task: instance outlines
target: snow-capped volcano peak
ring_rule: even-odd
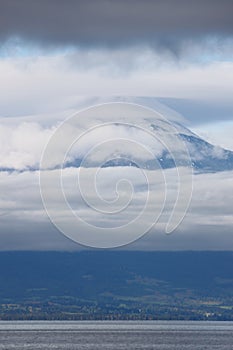
[[[58,116],[58,120],[53,116],[47,127],[44,124],[44,118],[40,124],[40,118],[23,120],[19,120],[14,130],[10,124],[8,128],[5,121],[1,126],[2,140],[7,139],[7,148],[2,147],[3,153],[0,159],[0,171],[34,171],[40,169],[40,158],[45,146],[56,135],[60,135],[50,161],[49,168],[86,166],[91,167],[138,166],[150,170],[156,169],[158,166],[164,169],[179,166],[191,166],[198,172],[212,172],[229,170],[233,169],[233,152],[211,144],[200,137],[184,126],[185,121],[179,114],[164,106],[155,99],[147,97],[104,97],[102,98],[82,99],[75,107],[78,112],[63,122],[61,122],[61,115]],[[56,152],[60,152],[62,147],[65,151],[61,163],[57,161]],[[67,149],[63,148],[67,144]]]

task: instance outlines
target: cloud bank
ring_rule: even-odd
[[[112,62],[106,51],[101,57],[101,63],[88,64],[88,54],[83,56],[82,62],[86,62],[87,66],[83,67],[84,63],[79,65],[79,61],[74,64],[69,54],[60,54],[49,56],[44,55],[35,57],[0,59],[0,74],[1,78],[0,95],[0,112],[2,116],[26,115],[59,111],[78,107],[79,96],[154,96],[164,98],[184,99],[180,104],[180,111],[186,116],[199,121],[209,119],[231,118],[232,112],[233,68],[233,62],[213,62],[206,65],[186,64],[181,67],[176,65],[157,64],[152,51],[145,53],[144,51],[133,54],[131,50],[126,50],[128,59],[123,60],[131,63],[133,67],[136,59],[135,69],[124,69],[119,62]],[[195,101],[202,101],[201,108],[196,109],[197,113],[191,113],[192,107],[196,105]],[[187,109],[185,100],[195,100]],[[217,110],[212,114],[213,106],[217,106]],[[173,103],[174,110],[177,104]],[[198,116],[201,111],[202,115]]]
[[[195,176],[193,194],[191,205],[180,227],[172,235],[165,235],[164,230],[167,219],[170,213],[173,200],[175,196],[176,188],[175,184],[169,188],[169,200],[166,205],[163,214],[153,229],[141,239],[124,249],[154,250],[191,249],[220,249],[233,250],[232,219],[232,172],[223,172],[215,174],[204,174]],[[1,212],[0,229],[1,249],[41,249],[80,250],[80,246],[70,241],[52,226],[45,212],[41,201],[39,187],[39,172],[26,172],[19,174],[0,173],[1,183]],[[75,188],[77,169],[67,169],[64,173],[64,188],[69,202],[72,207],[81,217],[98,226],[110,227],[117,224],[122,224],[137,214],[139,209],[144,205],[146,190],[143,177],[139,175],[140,169],[133,168],[129,169],[116,168],[113,175],[111,169],[102,169],[98,182],[98,191],[105,200],[114,199],[116,195],[115,188],[117,178],[128,172],[135,186],[134,200],[126,213],[114,217],[98,213],[94,211],[84,203]],[[155,212],[159,203],[159,199],[162,195],[161,188],[158,184],[159,178],[155,172],[150,174],[154,179],[153,195],[155,196]],[[66,212],[60,211],[60,207],[57,203],[57,213],[61,221],[66,219]],[[174,170],[166,170],[166,177],[174,183]],[[89,188],[88,182],[89,174],[95,170],[86,168],[86,188]],[[51,182],[50,193],[56,204],[56,193]],[[92,198],[92,202],[98,206],[98,201],[94,193],[89,193]]]
[[[96,164],[105,157],[104,151],[112,156],[116,150],[116,145],[113,141],[116,136],[119,141],[119,134],[125,139],[135,138],[138,145],[146,143],[153,150],[154,143],[149,134],[144,134],[138,129],[116,126],[104,126],[100,129],[96,129],[85,135],[86,137],[69,150],[76,155],[83,156],[95,145],[109,139],[111,140],[110,146],[103,148],[102,154],[94,153],[94,158],[87,168],[76,168],[72,167],[64,169],[62,173],[62,182],[60,183],[60,170],[54,169],[42,169],[48,181],[46,191],[55,218],[63,226],[69,223],[71,210],[82,219],[95,227],[109,229],[126,225],[122,232],[128,233],[128,223],[144,211],[137,228],[141,230],[162,211],[162,215],[148,234],[133,244],[129,249],[193,249],[208,249],[233,249],[232,234],[232,211],[231,207],[232,179],[233,172],[227,171],[214,174],[199,174],[194,176],[194,185],[191,205],[187,213],[180,205],[177,209],[179,218],[185,214],[183,222],[171,236],[165,236],[165,229],[176,202],[179,185],[177,177],[177,169],[170,169],[164,170],[162,175],[158,168],[150,170],[131,167],[120,167],[96,168]],[[39,121],[30,122],[30,118],[7,118],[2,121],[0,130],[1,134],[1,166],[10,167],[24,172],[12,172],[0,171],[1,194],[0,199],[1,215],[0,226],[0,239],[2,243],[1,249],[80,249],[79,245],[72,243],[55,230],[48,218],[42,203],[40,190],[38,166],[43,149],[59,123],[61,116],[53,117],[49,121],[47,116],[44,121],[40,116]],[[62,140],[71,142],[71,138],[67,136],[67,132],[77,136],[76,126],[84,130],[90,126],[90,119],[74,119],[73,124],[65,124],[68,128],[60,134],[61,138],[58,147],[62,148]],[[141,155],[135,145],[124,150],[129,156],[138,160],[145,160],[145,149]],[[65,209],[61,202],[54,179],[54,173],[59,177],[59,185],[63,185],[63,192],[69,207]],[[172,132],[167,123],[157,118],[154,122],[158,134],[162,130]],[[190,177],[185,172],[181,182],[185,194],[190,185]],[[106,122],[103,115],[94,108],[98,123]],[[178,131],[187,134],[188,137],[194,135],[184,127],[177,124]],[[152,125],[148,115],[142,121],[140,112],[138,116],[140,123]],[[149,190],[152,205],[143,211],[147,198]],[[219,149],[215,148],[211,152],[216,152],[215,157],[223,157]],[[136,122],[135,118],[131,120],[129,115],[123,115],[130,123]],[[51,162],[56,160],[57,152],[52,154]],[[161,153],[160,145],[156,144],[156,150]],[[164,184],[167,190],[164,203]],[[122,151],[122,138],[118,148]],[[206,148],[207,158],[212,156]],[[81,187],[77,186],[80,180],[80,175],[82,180]],[[82,234],[87,236],[88,232],[83,230]],[[108,112],[105,117],[109,116]]]
[[[2,1],[0,3],[0,158],[1,166],[18,170],[37,168],[43,148],[59,123],[79,108],[85,107],[85,96],[102,96],[99,100],[94,98],[88,100],[90,104],[102,102],[106,95],[110,102],[113,96],[147,96],[146,105],[155,103],[149,98],[155,96],[181,114],[200,132],[217,132],[219,137],[209,137],[221,145],[232,148],[232,127],[229,122],[233,114],[232,98],[233,84],[233,23],[232,19],[233,5],[232,0],[199,0],[195,1],[175,0],[95,0],[46,1],[14,0]],[[132,246],[133,249],[233,249],[232,232],[232,171],[215,174],[195,175],[193,199],[190,210],[175,235],[167,236],[163,234],[164,224],[171,209],[174,187],[170,188],[170,203],[156,228]],[[1,249],[81,249],[56,231],[45,215],[39,192],[39,177],[37,171],[14,172],[10,174],[2,170],[0,174],[0,231]],[[64,182],[71,205],[92,222],[111,227],[113,220],[104,216],[98,217],[80,202],[71,187],[77,170],[70,168],[64,172]],[[113,177],[108,168],[101,171],[100,190],[106,200],[116,193],[113,181],[124,169],[118,168]],[[145,198],[145,188],[136,168],[131,168],[129,173],[136,184],[135,200],[128,217],[132,217]],[[64,221],[67,215],[57,206],[57,215]],[[51,183],[51,195],[56,203],[56,191]],[[160,199],[161,193],[153,188],[152,195]],[[167,169],[166,175],[173,182],[173,173]],[[90,142],[98,141],[102,135],[96,135]],[[89,168],[86,174],[87,178],[94,169]],[[117,222],[124,222],[127,217],[119,218]],[[114,135],[114,130],[108,130],[109,135]],[[220,120],[229,121],[220,125]],[[88,146],[83,144],[84,153]],[[156,171],[150,173],[156,178]],[[105,183],[111,191],[106,191]]]

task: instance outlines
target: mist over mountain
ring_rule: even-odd
[[[48,180],[47,186],[44,191],[53,207],[53,213],[59,221],[69,222],[68,212],[59,205],[57,186],[61,183],[53,181],[53,177],[62,174],[63,189],[70,207],[84,220],[96,227],[110,228],[128,223],[147,202],[148,192],[153,200],[149,211],[151,219],[163,206],[164,190],[166,190],[166,201],[163,213],[157,225],[141,239],[132,245],[132,249],[144,250],[189,249],[223,250],[232,248],[232,186],[233,152],[210,143],[187,127],[188,122],[180,115],[151,97],[113,98],[78,98],[72,110],[48,115],[2,118],[0,128],[1,137],[0,158],[0,171],[2,184],[1,193],[2,198],[0,230],[2,239],[1,250],[39,249],[80,250],[80,246],[68,240],[57,232],[50,222],[43,205],[39,178],[43,173]],[[117,197],[119,188],[123,199],[132,200],[126,210],[114,216],[93,210],[85,203],[86,196],[95,209],[100,203],[100,209],[105,209],[107,199],[110,211]],[[185,216],[175,235],[164,236],[164,230],[174,207],[181,183],[184,196],[180,196],[180,203],[183,207],[176,207],[177,217],[181,219]],[[51,152],[47,166],[41,167],[41,156],[61,125],[67,126],[64,130],[60,128],[60,136],[55,148]],[[108,106],[123,106],[127,109],[135,108],[136,117],[129,113],[122,114],[120,123],[108,113]],[[107,114],[102,117],[101,108],[89,110],[98,111],[99,115],[92,114],[92,118],[81,118],[88,115],[87,108],[94,105],[107,107]],[[125,178],[132,186],[118,188],[118,182]],[[61,157],[57,159],[63,143],[68,143],[67,152],[62,152]],[[149,221],[146,216],[136,227],[147,226]],[[74,145],[70,140],[77,135],[82,135]],[[82,179],[82,186],[77,186],[77,176]],[[77,119],[72,123],[72,115],[77,115]],[[93,119],[96,128],[91,128]],[[192,199],[187,213],[188,203]],[[137,115],[137,104],[140,110]]]
[[[182,116],[165,105],[161,104],[157,99],[150,97],[94,97],[90,98],[79,98],[72,111],[43,118],[43,116],[33,118],[33,123],[30,118],[18,118],[13,122],[18,124],[17,129],[9,135],[9,143],[12,142],[13,146],[0,160],[0,171],[6,171],[10,172],[17,171],[37,171],[40,167],[40,158],[45,145],[52,136],[55,130],[63,121],[65,116],[71,115],[78,111],[94,106],[98,106],[111,102],[138,105],[156,111],[162,118],[142,117],[140,123],[126,115],[124,126],[113,122],[108,126],[100,124],[107,121],[99,119],[101,130],[89,132],[88,120],[80,120],[78,125],[72,125],[73,129],[77,128],[77,134],[81,130],[86,136],[79,141],[64,161],[62,168],[77,167],[100,167],[99,160],[92,158],[87,161],[83,161],[90,149],[104,140],[103,136],[112,139],[119,138],[133,140],[139,144],[144,144],[150,148],[153,154],[146,158],[136,152],[134,147],[124,147],[124,151],[108,148],[108,159],[101,162],[101,167],[132,166],[150,170],[154,170],[159,168],[166,169],[182,166],[192,167],[195,173],[228,171],[233,169],[233,151],[211,144],[185,126],[186,122]],[[177,149],[176,138],[187,150],[190,159]],[[22,134],[21,146],[17,146],[19,138],[18,132]],[[50,169],[60,168],[61,164],[54,164]],[[6,120],[2,123],[2,128],[7,125]],[[5,134],[10,133],[9,129],[5,129]],[[11,126],[11,117],[7,121]],[[32,143],[37,139],[36,146]],[[143,133],[143,129],[147,131],[147,134]],[[24,132],[26,137],[22,139]],[[111,115],[108,120],[111,122]],[[174,137],[169,140],[169,136]],[[170,149],[168,151],[167,143]]]
[[[173,168],[177,166],[191,166],[196,173],[215,172],[233,170],[233,151],[227,150],[218,146],[213,145],[197,135],[179,123],[173,122],[173,124],[179,133],[175,136],[183,141],[190,155],[190,162],[188,165],[186,159],[182,158],[182,154],[174,160],[166,149],[160,149],[156,159],[149,159],[142,162],[140,160],[140,164],[143,164],[143,169],[152,170],[158,169],[158,162],[162,169],[166,169]],[[131,160],[132,154],[126,152],[123,154],[118,154],[117,157],[106,162],[102,167],[131,166],[139,167],[136,161],[135,162]],[[78,167],[82,166],[82,158],[77,158],[66,162],[63,166],[63,168],[70,167]],[[155,132],[161,131],[157,125],[151,120],[150,128]],[[98,163],[93,162],[88,164],[89,167],[94,166],[92,167],[98,166]],[[134,154],[134,160],[138,156]]]

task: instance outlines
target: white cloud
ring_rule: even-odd
[[[57,160],[60,155],[63,159],[67,150],[66,160],[82,159],[85,155],[91,164],[95,164],[101,161],[108,161],[109,157],[114,158],[123,157],[139,163],[156,158],[161,156],[167,145],[174,148],[176,143],[176,152],[182,152],[183,145],[176,141],[176,135],[178,132],[190,133],[187,129],[179,125],[171,124],[163,117],[156,113],[151,113],[150,110],[143,110],[143,113],[148,113],[148,117],[142,120],[140,112],[128,110],[127,116],[124,108],[121,125],[114,125],[112,124],[120,121],[118,115],[112,115],[114,112],[110,109],[104,117],[100,112],[95,117],[95,109],[89,117],[88,112],[84,116],[75,114],[73,119],[71,112],[56,115],[40,115],[37,117],[28,117],[0,118],[0,168],[20,170],[24,170],[28,168],[38,169],[43,150],[54,133],[57,129],[60,136],[53,154],[50,158],[49,166],[53,167],[61,164]],[[169,113],[168,117],[180,121],[179,116],[168,109],[164,111]],[[64,119],[70,113],[72,118],[63,124],[62,129],[57,128]],[[81,101],[81,106],[86,105],[90,99]],[[99,103],[108,99],[93,99]],[[154,104],[163,110],[163,106],[158,104],[155,100]],[[144,103],[144,98],[135,100]],[[95,147],[95,151],[92,151],[88,157],[88,152]],[[73,145],[70,140],[76,141]],[[67,142],[70,142],[66,148]]]
[[[0,58],[0,109],[2,117],[14,115],[16,118],[0,118],[0,167],[22,169],[26,167],[38,166],[43,148],[54,131],[55,126],[76,108],[86,104],[79,96],[109,96],[113,95],[130,96],[155,96],[209,100],[219,103],[232,102],[233,80],[233,61],[226,61],[224,57],[215,62],[207,55],[205,63],[194,60],[176,61],[165,52],[161,56],[149,49],[127,48],[114,50],[86,50],[48,55]],[[185,249],[218,249],[233,249],[232,228],[232,171],[213,174],[194,175],[194,189],[191,207],[179,229],[172,236],[166,236],[162,233],[174,201],[177,187],[173,171],[166,170],[166,175],[170,184],[168,202],[159,224],[150,234],[137,242],[136,246],[140,249],[169,249],[173,247]],[[45,213],[40,197],[38,172],[10,173],[0,172],[1,193],[0,198],[0,235],[1,249],[57,248],[64,249],[73,246],[55,232]],[[74,189],[77,170],[67,169],[64,174],[64,182],[71,205],[78,209],[78,213],[93,223],[110,227],[115,224],[114,216],[92,214],[80,199],[79,195]],[[135,184],[136,191],[132,207],[116,219],[122,224],[137,213],[145,200],[146,187],[136,168],[126,169],[130,171],[130,178]],[[209,125],[198,130],[208,134],[208,139],[218,145],[233,149],[232,136],[232,124],[216,124],[213,128]],[[121,174],[122,169],[101,169],[99,190],[105,200],[116,199],[115,185]],[[96,132],[83,142],[80,148],[74,151],[82,154],[102,138],[101,133]],[[150,176],[154,175],[155,182],[152,191],[155,201],[154,210],[158,209],[159,201],[162,197],[157,181],[156,172],[150,172]],[[54,201],[56,211],[61,220],[65,220],[67,213],[61,212],[53,183],[51,182],[50,194]],[[94,204],[97,205],[95,195],[88,183],[88,172],[94,169],[87,169],[84,187]],[[106,131],[109,137],[114,137],[115,130],[109,127]],[[143,136],[139,132],[136,136],[138,141],[143,140]],[[50,115],[51,111],[66,111],[59,114]],[[220,157],[219,148],[214,148],[215,155]],[[123,135],[128,138],[128,131],[122,130]],[[123,188],[120,194],[127,199]],[[19,119],[20,115],[30,115]],[[38,116],[32,115],[38,113],[44,113]]]
[[[169,186],[168,200],[164,212],[155,228],[151,233],[138,241],[135,245],[138,249],[167,249],[177,248],[186,249],[196,249],[233,249],[232,193],[233,187],[232,178],[233,172],[225,172],[213,174],[194,175],[194,187],[191,205],[180,227],[170,236],[164,235],[164,229],[176,197],[176,186],[174,182],[174,170],[166,170],[166,176]],[[54,230],[48,220],[40,198],[38,172],[26,172],[19,174],[14,174],[1,173],[1,206],[0,239],[3,247],[10,243],[16,250],[18,245],[28,250],[33,244],[33,236],[36,243],[40,241],[40,245],[46,249],[46,244],[53,248],[51,237],[53,237],[55,250],[59,244],[60,249],[67,249],[67,242],[64,238],[63,246],[60,235],[54,237]],[[89,199],[94,207],[108,209],[108,203],[102,200],[116,200],[116,185],[119,179],[128,176],[135,185],[132,203],[122,212],[108,215],[92,209],[84,203],[77,188],[77,169],[66,169],[63,174],[64,178],[64,189],[71,207],[84,219],[93,224],[103,227],[111,227],[115,225],[124,224],[140,212],[145,203],[146,193],[145,178],[140,175],[140,170],[135,168],[112,168],[102,169],[97,181],[99,194],[102,198],[100,203],[89,182],[90,178],[89,174],[96,169],[82,169],[85,173],[83,175],[85,194]],[[153,212],[149,211],[144,217],[145,220],[156,213],[159,208],[162,197],[162,186],[156,172],[149,172],[147,174],[154,184],[151,189],[154,200]],[[57,201],[56,188],[51,180],[50,195],[54,202],[54,207],[57,215],[61,221],[66,219],[68,213],[61,211],[61,207]],[[130,194],[129,189],[124,193],[124,187],[119,187],[119,195],[128,198]],[[14,246],[11,235],[15,231],[18,226],[17,239]],[[23,235],[28,231],[27,238]],[[114,207],[117,209],[120,202]],[[144,224],[142,220],[142,229]],[[43,239],[42,243],[39,238]]]
[[[159,56],[152,50],[140,48],[132,49],[125,48],[117,51],[105,50],[80,51],[72,53],[24,57],[4,58],[0,59],[0,74],[1,78],[0,97],[0,106],[2,115],[38,113],[69,108],[77,103],[77,96],[103,96],[110,95],[133,96],[151,96],[185,98],[191,98],[203,100],[207,99],[215,101],[231,101],[231,92],[233,88],[233,62],[216,61],[203,64],[196,62],[178,62],[163,56]]]
[[[53,132],[53,129],[42,128],[39,124],[32,122],[22,122],[21,124],[14,126],[0,125],[0,168],[12,168],[18,170],[24,169],[30,167],[36,167],[38,168],[41,155],[44,148]]]

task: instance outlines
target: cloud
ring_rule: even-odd
[[[209,132],[210,125],[199,126],[212,122],[213,132],[218,132],[218,136],[209,137],[220,145],[232,145],[232,133],[229,124],[213,126],[213,121],[232,120],[233,62],[233,23],[232,19],[233,1],[199,0],[190,2],[183,0],[121,0],[49,1],[10,0],[0,2],[0,74],[1,78],[0,95],[0,166],[20,170],[38,166],[42,150],[59,122],[77,110],[88,105],[115,100],[117,95],[121,101],[133,95],[133,102],[144,104],[162,111],[171,116],[180,118],[179,113],[188,119],[201,132]],[[232,234],[232,172],[194,176],[193,198],[190,210],[176,233],[168,237],[163,234],[164,226],[171,210],[176,188],[172,171],[165,171],[171,185],[169,199],[165,212],[155,230],[133,245],[132,249],[233,249]],[[77,249],[76,245],[58,233],[46,217],[40,197],[38,171],[20,173],[0,172],[1,187],[0,202],[0,233],[1,249]],[[110,228],[115,222],[115,217],[91,213],[74,190],[76,170],[70,168],[64,172],[64,182],[71,205],[85,218],[96,224]],[[121,224],[136,214],[145,199],[146,187],[136,168],[131,168],[128,174],[135,185],[135,194],[133,204],[127,214],[116,218],[117,222]],[[115,184],[120,178],[122,169],[102,169],[99,186],[103,199],[114,199],[116,195]],[[102,138],[99,132],[89,137],[74,153],[81,155]],[[58,205],[54,184],[51,183],[50,194],[54,201],[56,212],[62,221],[68,216]],[[94,168],[86,169],[84,186],[94,204],[98,203],[87,181]],[[154,186],[151,194],[161,200],[161,194]],[[108,127],[106,134],[114,137],[115,130]],[[160,98],[168,107],[160,106],[154,96]],[[218,148],[214,148],[215,156],[223,156]],[[143,140],[143,135],[137,134],[137,140]],[[148,96],[136,100],[134,96]],[[121,193],[125,200],[124,186]],[[122,131],[127,139],[129,133]],[[179,112],[170,111],[168,106]],[[156,177],[157,172],[149,172]],[[101,96],[96,99],[89,96]],[[155,209],[159,208],[156,201]]]
[[[0,125],[0,167],[10,169],[21,170],[34,167],[35,168],[39,167],[40,158],[43,150],[53,132],[53,128],[43,128],[38,124],[34,122],[22,122],[22,123],[13,127],[9,125]]]
[[[154,137],[144,130],[132,126],[136,121],[128,119],[125,121],[132,124],[131,127],[110,125],[102,126],[109,120],[99,120],[100,127],[90,130],[90,121],[77,118],[79,123],[65,127],[63,131],[63,137],[59,142],[56,149],[56,154],[51,160],[51,166],[57,166],[61,164],[56,161],[57,154],[62,151],[63,141],[70,140],[73,134],[78,135],[81,133],[81,137],[77,141],[70,149],[66,156],[66,160],[71,161],[77,159],[81,159],[95,146],[103,142],[103,133],[106,135],[100,156],[98,149],[90,157],[91,164],[98,164],[99,159],[103,161],[106,152],[106,160],[111,155],[116,157],[124,154],[125,156],[140,162],[152,157],[152,153],[158,156],[162,154],[164,146]],[[60,122],[66,119],[59,114],[55,117],[54,115],[39,116],[36,118],[25,117],[11,118],[0,118],[0,168],[14,170],[38,169],[43,151]],[[146,152],[146,148],[136,148],[137,144],[144,145],[146,136],[146,147],[151,150]],[[118,145],[113,141],[118,137]],[[119,137],[126,142],[119,142]],[[96,103],[101,101],[101,99],[97,99]],[[135,149],[137,149],[137,154],[135,157]],[[89,98],[86,102],[88,106]],[[43,116],[45,120],[43,123]]]
[[[69,166],[73,164],[80,165],[80,161],[84,161],[87,166],[97,166],[100,162],[106,163],[112,159],[122,158],[126,161],[128,159],[142,167],[157,168],[155,160],[160,158],[169,159],[168,153],[172,150],[176,156],[178,162],[190,162],[184,152],[183,141],[179,141],[177,134],[195,137],[190,142],[186,139],[185,144],[193,162],[204,161],[208,159],[223,160],[228,157],[225,151],[218,146],[220,142],[220,138],[212,138],[216,146],[198,141],[198,134],[203,135],[204,128],[194,128],[195,134],[184,126],[188,122],[177,113],[160,103],[157,99],[146,97],[95,97],[80,99],[78,104],[79,108],[75,111],[68,110],[62,113],[46,114],[34,116],[0,118],[0,169],[24,171],[28,169],[35,170],[39,168],[40,160],[45,147],[56,130],[61,130],[62,134],[56,146],[56,152],[50,159],[46,168],[56,167],[63,163]],[[87,111],[78,114],[77,110],[82,110],[93,105],[102,105],[109,101],[120,102],[126,102],[125,109],[132,104],[146,106],[155,111],[153,115],[143,119],[139,116],[128,113],[122,121],[122,125],[117,125],[118,117],[113,116],[111,108],[107,115],[96,115],[93,108],[90,116]],[[230,129],[227,125],[222,131],[221,135],[227,135],[226,128],[231,138]],[[63,129],[58,128],[65,120],[69,120],[64,125]],[[92,123],[96,124],[94,129]],[[65,145],[70,142],[69,147]],[[169,120],[171,124],[165,121]],[[203,138],[205,141],[205,132]]]
[[[233,249],[232,220],[232,180],[233,172],[225,172],[213,174],[194,175],[194,189],[190,208],[185,217],[183,222],[177,230],[168,236],[164,234],[164,228],[176,196],[176,187],[174,181],[174,170],[166,170],[166,179],[170,184],[168,198],[163,214],[158,223],[150,232],[131,246],[125,249],[153,250],[188,249]],[[63,250],[80,249],[80,245],[75,245],[56,231],[49,221],[42,205],[39,189],[39,177],[37,172],[27,172],[19,174],[0,173],[1,183],[1,211],[8,215],[1,216],[0,227],[0,233],[1,249],[58,249]],[[119,178],[129,177],[134,185],[134,193],[132,202],[125,211],[108,215],[91,209],[82,199],[76,185],[77,169],[68,169],[64,171],[63,178],[64,191],[71,206],[82,218],[95,225],[103,227],[109,227],[126,223],[140,212],[145,203],[147,187],[143,186],[145,179],[141,174],[139,169],[132,168],[128,169],[124,168],[111,169],[102,169],[97,180],[98,192],[102,199],[102,209],[107,207],[107,200],[116,199],[116,185]],[[152,191],[155,200],[152,212],[147,213],[148,217],[155,214],[159,207],[162,194],[162,187],[160,183],[160,179],[155,172],[150,172],[149,177],[155,182]],[[99,200],[89,185],[90,174],[96,169],[84,169],[83,179],[86,183],[85,187],[87,196],[93,205],[100,209]],[[62,222],[66,220],[67,215],[57,201],[57,195],[53,182],[51,182],[50,195],[53,199],[56,210],[56,214]],[[119,191],[119,196],[124,196],[123,186]],[[141,226],[145,225],[142,219]],[[147,216],[143,217],[147,221]]]
[[[71,0],[67,2],[50,0],[37,2],[28,0],[17,1],[17,0],[1,1],[0,7],[1,11],[0,24],[0,39],[4,41],[13,36],[18,36],[30,41],[49,46],[70,45],[108,45],[112,46],[119,45],[126,45],[137,42],[144,42],[162,47],[167,47],[176,53],[183,38],[200,38],[200,36],[217,35],[232,35],[233,31],[232,17],[233,5],[230,0],[198,0],[191,3],[184,0],[141,0],[100,0],[96,1],[86,0]]]
[[[135,60],[137,68],[127,72],[119,63],[109,60],[107,52],[102,52],[101,63],[87,67],[80,64],[75,65],[69,55],[60,54],[47,56],[13,58],[0,60],[0,74],[1,78],[0,95],[0,108],[2,116],[8,116],[28,114],[45,113],[53,111],[59,111],[79,107],[79,96],[150,96],[183,99],[180,104],[173,103],[174,109],[178,108],[191,119],[203,120],[210,119],[210,114],[215,118],[222,118],[221,108],[225,105],[223,109],[224,115],[228,115],[232,112],[231,93],[233,89],[233,62],[213,62],[205,65],[187,64],[182,65],[166,64],[157,66],[152,50],[144,54],[143,50],[135,56],[131,50],[126,49],[129,61],[133,67]],[[195,100],[201,101],[200,107],[196,108],[196,113],[189,111],[196,106]],[[191,106],[186,104],[185,99],[194,100]],[[218,106],[214,114],[210,113],[214,109],[211,105]],[[199,116],[200,110],[204,113]],[[83,61],[87,61],[84,56]]]

